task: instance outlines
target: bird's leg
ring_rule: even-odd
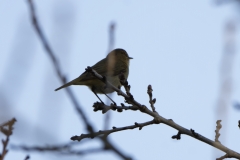
[[[104,93],[113,103],[115,105],[117,105],[108,95]]]
[[[112,101],[114,105],[117,105],[105,92],[101,90],[103,94],[104,94]]]
[[[92,91],[97,97],[101,102],[103,105],[104,103],[96,93],[94,90],[96,89],[93,87],[92,87],[91,91],[92,89]]]

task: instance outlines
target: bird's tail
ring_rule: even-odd
[[[57,91],[61,89],[69,86],[72,85],[72,82],[69,82],[56,89],[54,90]]]

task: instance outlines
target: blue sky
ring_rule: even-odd
[[[166,118],[172,119],[179,124],[187,128],[192,128],[197,132],[213,140],[216,120],[220,119],[224,120],[220,139],[226,146],[237,151],[240,143],[237,122],[239,118],[239,111],[233,107],[233,102],[240,102],[240,80],[239,31],[239,26],[237,26],[235,37],[236,51],[230,64],[233,72],[227,73],[231,88],[227,93],[222,90],[221,66],[225,62],[224,47],[226,40],[225,32],[226,24],[230,21],[238,21],[238,10],[232,5],[217,6],[213,1],[192,1],[188,0],[178,1],[152,1],[120,0],[114,1],[106,0],[100,1],[54,0],[49,0],[34,1],[39,22],[49,42],[58,58],[64,73],[70,81],[81,74],[87,66],[92,65],[107,55],[109,39],[108,31],[110,23],[116,23],[114,48],[124,48],[133,59],[130,65],[130,75],[128,80],[131,85],[131,91],[137,101],[148,106],[147,87],[150,83],[153,87],[153,96],[157,99],[156,108],[159,114]],[[65,91],[54,92],[54,89],[61,85],[50,61],[30,22],[29,8],[26,1],[19,1],[10,0],[0,2],[0,49],[1,53],[0,64],[1,111],[0,116],[1,123],[15,116],[18,121],[11,139],[11,144],[41,145],[50,144],[60,144],[68,142],[71,136],[86,132]],[[208,145],[184,135],[180,141],[172,140],[171,136],[178,132],[164,124],[147,126],[141,130],[132,130],[115,133],[110,135],[110,139],[126,154],[138,160],[153,159],[194,159],[212,159],[224,155]],[[92,112],[92,104],[98,100],[87,87],[79,86],[72,86],[73,90],[88,117],[97,130],[103,129],[105,115],[100,112]],[[113,126],[119,127],[148,121],[153,118],[139,112],[125,111],[121,113],[115,112],[110,113],[111,119],[109,129]],[[46,159],[59,159],[57,155],[18,151],[11,149],[6,159],[24,158],[27,153],[35,160]],[[110,152],[104,152],[99,154],[84,156],[83,159],[90,160],[100,159],[111,160],[120,158]],[[101,146],[98,142],[94,141],[84,144],[80,148],[85,148]],[[220,113],[218,108],[220,99],[224,99],[226,109]],[[123,98],[114,94],[113,98],[118,103],[123,102]],[[70,159],[66,155],[60,159]],[[77,155],[72,159],[78,159]]]

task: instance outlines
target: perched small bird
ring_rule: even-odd
[[[129,60],[134,58],[129,57],[127,53],[124,49],[115,49],[109,53],[106,58],[105,58],[98,62],[94,65],[91,68],[101,75],[106,77],[106,78],[110,83],[116,87],[121,86],[121,84],[119,78],[119,74],[123,73],[126,79],[128,78],[129,72]],[[103,103],[101,99],[99,98],[97,94],[104,94],[112,101],[110,97],[109,98],[106,94],[114,92],[114,90],[110,88],[109,88],[100,80],[95,77],[90,73],[86,71],[83,73],[77,78],[67,83],[56,89],[54,90],[56,91],[69,86],[72,85],[83,85],[88,86],[97,97]]]

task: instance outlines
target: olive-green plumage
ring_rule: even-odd
[[[127,52],[123,49],[115,49],[109,53],[106,58],[105,58],[98,62],[94,65],[92,67],[95,71],[101,75],[106,77],[106,79],[116,87],[121,86],[120,81],[118,75],[122,72],[127,80],[129,73],[129,60],[133,58],[128,56]],[[84,73],[83,73],[77,78],[71,81],[56,89],[54,90],[56,91],[63,88],[67,87],[71,85],[84,85],[88,86],[94,93],[105,94],[114,92],[111,88],[107,88],[105,84],[90,73],[85,71]]]

